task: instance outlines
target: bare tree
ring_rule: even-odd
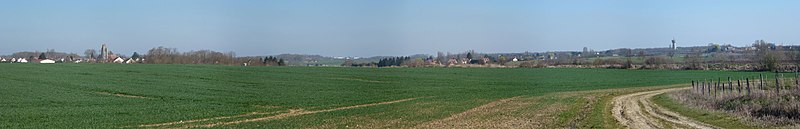
[[[664,57],[656,56],[652,56],[654,57],[650,57],[646,58],[645,63],[645,64],[650,65],[661,65],[665,64],[670,63],[670,60]]]
[[[634,55],[631,49],[624,48],[626,49],[621,49],[622,52],[626,58],[626,60],[623,65],[622,63],[623,68],[633,68],[633,64],[632,59],[631,59]]]
[[[84,55],[88,58],[94,58],[96,54],[96,50],[92,49],[87,49],[84,53]]]
[[[440,64],[444,64],[447,65],[447,63],[448,57],[443,54],[445,53],[441,52],[437,52],[437,56],[436,59]]]
[[[704,62],[700,52],[698,51],[699,52],[694,52],[690,54],[685,55],[685,64],[686,69],[688,69],[697,70],[702,69],[702,63]]]
[[[757,40],[753,45],[756,49],[755,55],[753,60],[758,61],[759,65],[760,66],[762,70],[775,71],[777,70],[778,64],[782,54],[777,51],[775,51],[775,45],[771,43],[768,43],[763,40]]]

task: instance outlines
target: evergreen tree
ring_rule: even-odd
[[[467,57],[465,58],[469,59],[473,59],[473,56],[471,52],[468,52]]]
[[[284,59],[278,59],[277,57],[269,56],[268,56],[263,59],[263,64],[269,66],[281,66],[285,65],[285,61],[282,60]]]
[[[266,64],[266,58],[260,58],[260,60],[259,60],[262,64]]]
[[[386,59],[380,59],[377,65],[379,66],[377,67],[385,67],[386,65],[386,61],[387,63]]]
[[[135,51],[131,57],[133,59],[137,59],[141,58],[139,54],[136,52]]]
[[[392,58],[392,66],[397,66],[397,63],[398,65],[400,61],[400,57],[396,57]]]
[[[400,66],[401,65],[403,61],[403,57],[397,57],[397,60],[395,64],[396,66]]]
[[[410,59],[410,57],[401,57],[401,59],[399,63],[396,65],[401,66],[405,61]]]
[[[46,55],[44,54],[46,53],[42,53],[40,54],[38,59],[43,60],[43,59],[47,59]]]

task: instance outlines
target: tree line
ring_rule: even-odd
[[[404,62],[411,59],[410,57],[404,57],[400,56],[402,57],[386,58],[382,59],[377,63],[377,67],[384,67],[395,66],[399,66],[403,65]]]
[[[270,56],[265,58],[255,57],[236,57],[236,54],[233,52],[229,52],[223,53],[210,50],[204,50],[185,52],[180,52],[175,48],[158,47],[149,50],[147,54],[142,57],[146,58],[145,63],[152,64],[208,64],[231,65],[265,66],[285,66],[286,62],[282,59],[276,57]]]

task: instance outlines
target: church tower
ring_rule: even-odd
[[[102,44],[100,52],[100,55],[98,56],[98,60],[105,61],[109,60],[108,59],[108,49],[106,44]]]

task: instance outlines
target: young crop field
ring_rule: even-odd
[[[619,89],[642,89],[679,84],[684,85],[692,79],[728,76],[758,76],[758,72],[591,69],[466,68],[350,68],[328,67],[255,67],[200,65],[42,64],[0,64],[0,128],[162,128],[185,127],[228,127],[255,128],[259,127],[294,128],[375,128],[383,127],[414,128],[454,126],[493,127],[531,125],[541,127],[615,127],[606,103],[612,95],[629,91]]]

